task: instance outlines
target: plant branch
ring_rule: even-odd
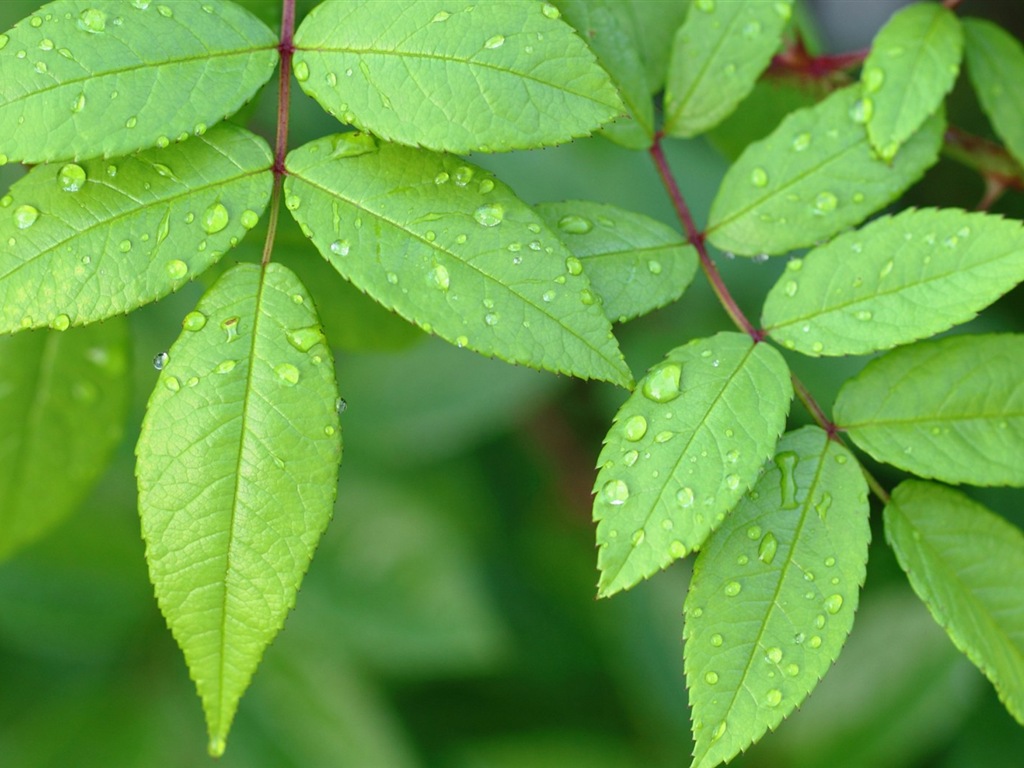
[[[288,143],[292,59],[294,51],[295,0],[282,0],[282,26],[278,48],[280,56],[277,120],[273,168],[274,177],[267,231],[261,262],[264,267],[269,263],[275,238],[280,208],[282,184],[285,173],[285,159]]]

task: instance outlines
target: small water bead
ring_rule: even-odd
[[[164,384],[167,389],[172,392],[176,392],[180,390],[180,383],[176,377],[170,376],[165,379]]]
[[[229,343],[237,340],[238,336],[239,323],[240,319],[238,316],[234,316],[225,319],[220,324],[226,335],[226,341]]]
[[[436,13],[432,19],[432,23],[440,23],[445,21],[450,18],[451,14],[446,11],[441,11]]]
[[[577,276],[583,273],[583,269],[582,262],[574,256],[568,256],[565,262],[566,268],[570,275]]]
[[[766,650],[765,656],[767,661],[776,664],[780,663],[783,657],[783,653],[781,649],[777,647],[771,647]]]
[[[184,318],[182,322],[182,326],[184,330],[189,331],[196,332],[202,329],[207,323],[207,316],[201,312],[197,311],[190,311]]]
[[[815,626],[819,629],[823,629],[826,623],[826,617],[822,614],[818,614],[815,619]]]
[[[800,670],[799,664],[791,663],[786,666],[784,670],[785,674],[791,677],[795,677],[799,674]]]
[[[0,50],[6,47],[9,41],[9,36],[5,34],[0,34]]]
[[[770,532],[764,536],[759,545],[758,550],[758,558],[766,564],[770,565],[773,561],[778,548],[778,543],[776,537]]]
[[[671,440],[675,435],[673,432],[667,430],[659,432],[654,439],[656,443],[663,444]]]
[[[544,302],[548,303],[554,300],[557,296],[557,292],[553,290],[548,290],[543,293],[541,298]]]
[[[710,644],[714,647],[720,647],[723,645],[724,639],[721,634],[716,633],[710,636]]]
[[[661,366],[647,375],[642,386],[642,392],[648,399],[661,403],[669,402],[680,396],[681,365],[670,363]]]
[[[118,170],[117,165],[111,164],[106,167],[105,171],[108,177],[113,178],[117,176]]]
[[[160,352],[154,357],[152,363],[155,370],[160,371],[165,368],[169,361],[169,356],[167,352]]]
[[[812,140],[811,133],[803,132],[794,137],[791,145],[793,150],[797,152],[801,152],[807,149],[811,144]]]
[[[815,509],[818,515],[821,520],[826,520],[828,511],[832,503],[832,495],[826,492],[822,496],[821,498],[815,506]]]
[[[706,13],[710,13],[714,11],[715,4],[714,0],[696,0],[695,4],[698,9]]]
[[[505,42],[505,36],[498,34],[485,41],[484,46],[487,49],[496,49],[502,47]]]
[[[61,331],[67,330],[70,327],[71,323],[69,316],[63,313],[55,316],[51,322],[51,327],[56,330]]]
[[[864,97],[854,102],[849,111],[849,115],[852,121],[862,125],[869,122],[873,114],[873,100],[867,97]]]
[[[630,450],[623,454],[622,461],[627,467],[631,467],[635,465],[639,458],[639,453],[635,450]]]
[[[828,213],[836,209],[838,204],[838,200],[836,196],[830,192],[822,192],[815,197],[814,208],[814,213],[817,215]]]
[[[185,278],[188,273],[188,265],[183,261],[175,259],[168,262],[165,268],[167,275],[173,280],[179,280]]]
[[[624,435],[627,440],[634,442],[638,441],[643,438],[647,431],[648,425],[646,418],[641,415],[634,415],[627,420],[624,425]]]
[[[497,313],[487,313],[484,317],[485,324],[492,327],[498,324],[500,317]]]
[[[822,640],[820,636],[814,635],[808,641],[807,645],[812,649],[816,649],[820,648],[822,644]]]
[[[125,123],[125,127],[130,129],[136,127],[138,120],[136,116],[131,116]]]
[[[593,222],[585,217],[571,214],[561,217],[558,223],[559,229],[568,234],[582,235],[591,232],[593,228]]]
[[[330,251],[335,254],[341,256],[347,256],[350,251],[350,243],[346,240],[336,240],[331,243],[329,247]]]
[[[295,386],[299,381],[300,377],[300,373],[297,367],[289,363],[282,363],[275,367],[274,371],[278,378],[287,386]]]
[[[596,300],[594,294],[588,289],[584,289],[580,291],[580,299],[583,304],[588,306],[594,304]]]
[[[768,183],[768,175],[764,168],[758,167],[753,169],[750,176],[752,184],[757,187],[765,187]]]
[[[30,205],[22,205],[15,209],[13,216],[16,227],[23,230],[31,227],[39,218],[39,211],[34,207]]]
[[[156,8],[161,15],[167,18],[173,18],[173,13],[172,9],[165,5],[161,5]]]
[[[836,558],[832,556],[825,558],[824,563],[826,567],[834,567],[836,563]]]
[[[90,8],[84,10],[79,14],[78,23],[78,27],[83,30],[92,34],[102,33],[106,28],[107,14],[99,9]]]
[[[121,253],[127,253],[131,251],[132,247],[132,242],[126,238],[119,243],[118,248]]]
[[[430,282],[437,288],[443,291],[448,291],[450,284],[450,279],[448,271],[444,265],[439,264],[434,266],[430,273]]]
[[[495,203],[482,205],[474,211],[473,216],[477,223],[485,227],[493,227],[502,223],[505,210],[501,204]]]
[[[726,584],[723,590],[724,594],[731,597],[739,594],[742,590],[742,586],[739,582],[733,581]]]
[[[623,481],[618,479],[609,481],[602,486],[602,497],[606,503],[612,506],[620,506],[625,503],[629,496],[629,490],[627,484]]]
[[[766,705],[773,708],[778,706],[782,700],[782,692],[777,689],[772,689],[767,692],[765,699]]]
[[[550,3],[545,2],[542,7],[542,11],[543,15],[550,19],[555,20],[559,19],[561,16],[559,9]]]
[[[294,64],[294,74],[297,81],[301,82],[305,82],[309,79],[310,73],[308,65],[305,61],[300,61]]]
[[[0,198],[0,208],[6,208],[10,206],[13,201],[13,196],[7,194]]]
[[[254,228],[258,223],[259,219],[259,215],[254,211],[246,209],[240,216],[240,222],[245,229],[250,230]]]
[[[442,171],[437,174],[434,179],[434,183],[439,186],[447,183],[450,177],[447,172]]]
[[[762,533],[762,529],[758,526],[755,525],[748,528],[747,533],[748,538],[752,540],[756,540],[761,538]]]
[[[740,480],[739,475],[731,474],[726,476],[725,480],[727,488],[734,490],[738,489],[740,484]]]
[[[837,614],[841,609],[844,601],[842,596],[838,594],[834,594],[825,599],[824,606],[827,612],[833,615]]]
[[[704,678],[706,683],[710,685],[714,685],[718,683],[719,679],[719,675],[713,671],[710,671],[705,674]]]
[[[304,353],[323,340],[321,329],[317,326],[310,326],[291,330],[286,332],[286,338],[290,345],[297,350]]]
[[[635,531],[631,537],[631,541],[634,547],[638,546],[644,542],[645,536],[645,532],[642,528]]]
[[[888,276],[892,271],[894,267],[894,262],[890,259],[882,268],[879,273],[879,279],[884,278]]]
[[[468,166],[460,166],[455,169],[453,176],[454,183],[458,186],[463,187],[467,186],[472,180],[474,176],[474,169]]]
[[[80,166],[73,163],[68,163],[60,168],[57,178],[59,187],[66,192],[72,193],[80,191],[84,185],[87,179],[86,171]]]
[[[204,212],[201,218],[200,223],[203,230],[208,234],[214,234],[221,231],[226,228],[229,222],[229,215],[225,206],[218,202],[208,207]]]

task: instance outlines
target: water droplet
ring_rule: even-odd
[[[236,361],[232,360],[224,360],[215,367],[215,373],[220,374],[226,374],[232,371],[237,365]]]
[[[254,211],[246,209],[241,215],[240,220],[243,227],[248,230],[253,229],[258,223],[259,219],[259,215]]]
[[[168,275],[172,280],[179,280],[185,278],[188,273],[188,265],[183,261],[175,259],[168,262],[165,268]]]
[[[625,482],[617,479],[609,481],[603,485],[601,493],[603,500],[608,504],[614,506],[619,506],[625,503],[629,496],[629,489]]]
[[[505,42],[505,37],[499,34],[490,38],[484,43],[484,47],[488,49],[496,49],[502,47]]]
[[[781,509],[793,509],[797,508],[796,493],[795,470],[799,460],[795,452],[787,451],[779,454],[775,457],[775,462],[781,472],[780,486],[781,504]]]
[[[655,442],[662,444],[668,442],[674,437],[674,433],[670,431],[666,430],[658,433],[654,438]]]
[[[63,191],[72,193],[77,192],[83,187],[87,179],[87,175],[84,169],[80,166],[73,163],[63,165],[58,174],[58,184]]]
[[[499,321],[500,317],[497,313],[489,313],[485,315],[484,320],[485,324],[492,327],[496,325]]]
[[[307,352],[314,346],[322,341],[322,334],[321,329],[317,326],[310,326],[302,328],[286,331],[286,337],[288,341],[294,348],[303,353]]]
[[[752,540],[756,540],[761,538],[762,533],[762,529],[758,526],[755,525],[748,528],[747,533],[748,538]]]
[[[853,122],[863,125],[870,121],[873,114],[873,101],[868,97],[864,97],[854,102],[849,111],[849,115]]]
[[[36,222],[40,215],[38,210],[34,207],[30,205],[22,205],[15,209],[13,216],[16,227],[23,230],[31,227]]]
[[[634,442],[638,441],[643,438],[647,431],[648,425],[646,418],[641,415],[634,415],[627,420],[624,425],[624,435],[627,440]]]
[[[808,641],[807,645],[812,649],[818,649],[822,644],[822,640],[820,636],[814,635]]]
[[[681,369],[680,365],[673,363],[660,366],[645,377],[642,389],[643,393],[648,399],[661,403],[672,401],[680,395]]]
[[[726,732],[727,728],[727,723],[723,720],[715,729],[712,735],[712,741],[716,741],[722,738]],[[710,3],[712,0],[706,0],[704,1]],[[698,4],[701,2],[698,0]]]
[[[828,213],[836,209],[838,204],[838,200],[836,196],[830,192],[822,192],[815,197],[814,208],[814,213],[817,215]]]
[[[457,186],[464,187],[468,185],[472,180],[474,176],[474,169],[468,166],[461,166],[454,170],[453,176],[454,182]]]
[[[593,229],[593,222],[585,217],[571,214],[561,217],[558,223],[559,229],[566,233],[580,235],[588,233]]]
[[[160,371],[165,368],[169,361],[169,356],[167,352],[160,352],[154,357],[152,363],[155,370]]]
[[[481,206],[474,211],[473,217],[481,226],[488,227],[493,227],[502,223],[504,212],[504,208],[501,204],[495,203],[490,203]]]
[[[783,654],[781,649],[777,647],[771,647],[766,650],[766,660],[776,664],[780,663],[783,657]]]
[[[434,183],[439,186],[444,184],[448,181],[450,177],[447,172],[442,171],[436,175],[434,179]]]
[[[793,150],[797,152],[801,152],[809,148],[812,141],[811,133],[803,132],[794,137],[791,145]]]
[[[542,7],[542,12],[548,19],[559,19],[561,15],[559,9],[550,3],[545,2]]]
[[[719,679],[719,675],[713,671],[710,671],[705,674],[704,678],[706,682],[710,685],[714,685],[718,683]]]
[[[889,275],[892,271],[894,267],[894,262],[890,259],[882,268],[879,273],[879,279],[884,278]]]
[[[294,64],[294,74],[297,81],[304,82],[308,80],[310,75],[309,68],[305,61],[300,61]]]
[[[782,694],[780,690],[776,689],[772,689],[767,692],[765,699],[767,706],[772,707],[776,707],[782,702]]]
[[[795,296],[799,289],[799,285],[796,281],[792,280],[787,280],[783,286],[783,290],[786,295],[790,297]]]
[[[5,208],[10,206],[13,201],[13,197],[9,194],[7,194],[0,198],[0,208]]]
[[[332,253],[342,256],[347,256],[350,251],[350,243],[346,240],[336,240],[330,244],[329,248]]]
[[[67,330],[70,327],[71,323],[69,316],[63,313],[55,316],[51,322],[51,327],[56,330],[61,331]]]
[[[723,591],[725,595],[730,597],[738,595],[742,591],[742,586],[739,582],[731,581],[725,585]]]
[[[769,532],[762,539],[758,548],[758,558],[763,562],[770,565],[773,561],[777,551],[778,543],[776,538],[773,534]]]
[[[545,302],[550,302],[554,300],[557,296],[557,292],[553,290],[548,290],[543,293],[541,298]]]
[[[166,18],[170,18],[173,17],[173,13],[172,9],[164,5],[161,5],[156,8],[160,14]]]
[[[434,286],[443,291],[449,290],[450,280],[448,271],[444,265],[439,264],[434,266],[430,273],[430,280]]]
[[[180,384],[177,378],[172,376],[170,376],[165,379],[164,384],[167,389],[172,392],[177,392],[180,388]]]
[[[234,341],[238,338],[239,318],[237,315],[226,319],[220,323],[221,327],[226,332],[226,341],[230,343]]]
[[[118,248],[121,253],[127,253],[131,251],[133,245],[131,241],[126,239],[119,242]]]
[[[218,202],[208,207],[204,212],[200,220],[201,226],[207,234],[214,234],[221,231],[226,228],[229,222],[229,215],[225,206]]]
[[[825,599],[824,606],[827,612],[833,615],[837,614],[842,607],[844,601],[842,596],[838,594],[834,594]]]
[[[448,12],[444,11],[439,11],[441,12],[436,13],[432,19],[432,23],[438,23],[446,21],[452,15]]]
[[[725,479],[726,485],[730,490],[736,490],[740,484],[740,480],[739,475],[731,474],[727,475]]]
[[[102,33],[106,28],[107,14],[99,9],[88,8],[84,10],[79,14],[78,23],[78,27],[87,32],[94,34]]]
[[[873,93],[878,91],[882,85],[885,79],[883,71],[875,66],[864,70],[861,77],[863,86],[866,93]]]
[[[713,0],[696,0],[695,4],[698,9],[706,13],[710,13],[714,11],[715,4]]]
[[[201,312],[197,311],[190,311],[184,318],[182,322],[183,330],[195,332],[201,330],[206,324],[207,320],[207,316]]]
[[[583,266],[581,261],[574,256],[568,256],[565,262],[566,268],[569,273],[574,276],[580,275],[583,271]]]
[[[644,542],[645,536],[645,531],[641,528],[634,532],[631,538],[632,543],[634,547],[638,546]]]
[[[758,167],[753,169],[750,176],[752,184],[757,187],[765,187],[768,182],[768,175],[764,168]]]
[[[279,379],[287,386],[293,386],[298,383],[300,376],[299,370],[293,365],[289,363],[282,363],[275,367],[275,372]]]
[[[624,464],[628,467],[634,466],[639,458],[639,453],[635,450],[630,450],[623,454],[622,460]]]
[[[724,639],[722,635],[717,633],[710,636],[710,644],[715,647],[720,647],[723,645]]]
[[[828,567],[834,567],[836,563],[836,558],[831,556],[824,559],[824,564]]]
[[[821,520],[826,520],[828,511],[832,502],[832,497],[830,493],[826,492],[822,496],[821,498],[815,506],[815,508]]]
[[[8,44],[9,40],[9,36],[5,34],[0,34],[0,51]]]

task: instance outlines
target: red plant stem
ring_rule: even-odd
[[[282,24],[280,40],[278,47],[280,58],[279,83],[276,136],[273,166],[274,179],[270,207],[267,234],[260,265],[266,266],[270,260],[276,232],[280,208],[283,180],[286,173],[285,164],[288,142],[289,115],[292,60],[294,49],[295,0],[282,0]]]

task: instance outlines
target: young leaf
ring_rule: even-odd
[[[878,33],[863,66],[861,82],[864,93],[860,108],[866,113],[868,135],[872,146],[884,160],[890,161],[902,145],[940,105],[944,97],[952,88],[958,75],[963,47],[963,33],[956,15],[938,3],[920,2],[908,6],[895,13]]]
[[[989,678],[1010,714],[1024,726],[1024,598],[1020,589],[1020,574],[1024,572],[1024,536],[1019,529],[956,490],[924,481],[906,480],[897,487],[884,511],[885,534],[914,590],[958,648]]]
[[[646,216],[609,205],[583,201],[567,201],[535,205],[536,211],[581,262],[593,289],[599,295],[606,316],[613,322],[623,322],[650,312],[679,298],[690,284],[697,268],[697,252],[675,230]]]
[[[965,38],[965,53],[969,76],[983,110],[988,117],[996,134],[1002,139],[1011,155],[1020,163],[1024,163],[1024,47],[1017,39],[994,23],[978,19],[966,19],[963,23]]]
[[[323,138],[290,152],[287,159],[286,206],[336,270],[383,305],[456,345],[529,366],[629,386],[633,380],[580,263],[542,224],[541,218],[492,175],[455,157],[378,141],[366,134],[349,133]]]
[[[709,339],[698,339],[668,353],[665,361],[652,368],[617,414],[600,456],[595,489],[594,517],[597,527],[599,582],[599,596],[608,596],[632,586],[702,545],[710,533],[721,525],[727,513],[754,482],[763,463],[771,454],[785,424],[792,393],[788,369],[780,354],[768,344],[755,344],[747,335],[723,332]]]
[[[136,453],[140,511],[150,573],[161,609],[182,650],[204,706],[213,756],[222,753],[234,713],[264,650],[281,627],[317,543],[332,513],[341,445],[333,362],[307,292],[290,271],[273,263],[264,268],[244,263],[227,272],[184,319],[182,336],[173,345],[148,405]]]
[[[128,391],[125,375],[128,340],[124,320],[116,319],[104,324],[62,333],[35,332],[0,339],[0,424],[4,424],[0,449],[0,551],[0,560],[41,536],[74,511],[107,464],[110,453],[120,438],[127,409]]]
[[[389,140],[452,152],[499,151],[555,144],[586,135],[621,112],[622,104],[607,74],[597,64],[592,53],[560,16],[554,5],[519,0],[480,4],[465,0],[411,0],[382,3],[342,0],[316,5],[296,31],[295,74],[303,89],[334,116]]]
[[[1018,221],[955,209],[941,210],[907,210],[895,216],[876,219],[858,231],[846,233],[809,253],[804,259],[791,259],[785,272],[769,293],[764,304],[763,324],[773,338],[786,347],[811,356],[863,354],[925,338],[969,319],[1024,279],[1024,231]]]
[[[693,718],[694,768],[708,768],[731,759],[776,726],[806,698],[837,657],[851,629],[865,575],[870,533],[866,483],[852,455],[817,427],[806,427],[781,437],[774,458],[749,494],[745,495],[697,556],[685,606],[685,665]]]
[[[622,0],[621,4],[631,23],[634,39],[644,42],[639,52],[646,71],[646,77],[652,95],[663,90],[665,80],[672,51],[673,40],[678,29],[684,23],[688,9],[688,3],[653,3],[648,0]]]
[[[1024,336],[1008,334],[955,336],[899,348],[868,364],[859,375],[843,384],[834,406],[835,419],[857,445],[877,459],[923,477],[954,483],[1024,486],[1024,359]]]
[[[945,126],[942,115],[932,116],[889,165],[874,155],[863,128],[864,114],[859,105],[860,88],[850,87],[836,92],[815,106],[792,113],[765,139],[750,145],[728,171],[712,205],[707,233],[709,241],[722,250],[744,255],[783,253],[821,241],[859,222],[897,197],[937,160]]]
[[[270,78],[278,60],[276,37],[265,25],[237,4],[223,0],[184,3],[118,2],[110,0],[58,0],[44,6],[0,38],[0,157],[30,163],[120,155],[205,133],[206,127],[237,111]]]
[[[792,14],[792,0],[776,2],[715,2],[711,0],[697,0],[691,4],[685,23],[676,33],[665,89],[665,132],[671,135],[685,137],[695,136],[716,125],[729,115],[748,94],[780,45],[782,31]]]
[[[0,332],[47,326],[61,330],[123,313],[166,295],[213,264],[256,223],[269,198],[272,183],[271,152],[262,138],[226,123],[189,142],[113,160],[38,166],[11,187],[11,194],[0,198],[0,240],[11,246],[0,253]]]

